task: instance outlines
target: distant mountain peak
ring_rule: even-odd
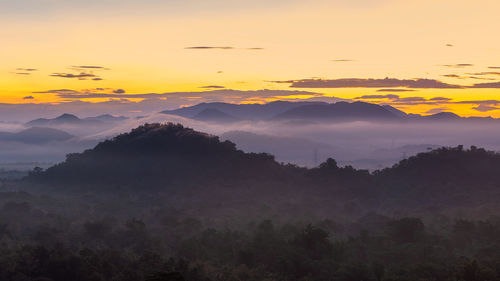
[[[55,120],[65,120],[69,121],[80,120],[80,118],[79,118],[75,115],[67,113],[65,113],[55,118]]]
[[[207,108],[200,112],[196,115],[192,119],[206,121],[227,122],[233,122],[238,121],[238,119],[226,113],[214,108]]]
[[[432,119],[441,120],[456,120],[461,118],[460,116],[454,113],[450,112],[441,112],[427,116],[425,116]]]
[[[48,143],[54,141],[64,141],[73,138],[74,136],[66,132],[56,129],[52,128],[38,127],[33,127],[14,133],[0,133],[0,141],[9,141],[25,143],[36,144],[41,144]]]

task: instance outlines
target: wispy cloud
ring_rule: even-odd
[[[185,47],[185,49],[195,49],[202,50],[213,49],[228,50],[235,49],[234,47],[228,46],[193,46],[189,47]]]
[[[71,66],[72,68],[79,69],[84,69],[101,70],[108,70],[110,69],[102,66],[86,65],[81,65],[79,66]]]
[[[470,75],[475,73],[465,73],[468,75],[464,76],[456,74],[446,74],[441,76],[449,78],[463,79],[467,79],[484,80],[496,80],[492,78],[482,77],[472,76]],[[483,75],[485,74],[479,73],[479,75]]]
[[[355,60],[349,59],[333,59],[335,60],[331,60],[329,61],[336,62],[351,62]]]
[[[183,49],[202,50],[232,50],[236,49],[255,50],[264,50],[264,48],[260,47],[259,47],[239,48],[231,46],[189,46],[191,47],[186,47]]]
[[[31,68],[18,68],[16,69],[17,71],[30,72],[36,71],[39,69]]]
[[[454,47],[454,45],[449,43],[444,46],[448,47]]]
[[[290,87],[299,88],[392,88],[437,89],[455,89],[462,88],[462,86],[446,83],[432,79],[405,79],[387,78],[383,79],[361,78],[344,78],[340,79],[305,79],[299,80],[277,81],[272,81],[276,83],[291,83]]]
[[[433,101],[449,101],[453,100],[451,98],[441,97],[435,97],[428,100]]]
[[[500,104],[500,101],[498,100],[468,100],[464,101],[458,101],[454,103],[461,104],[466,104],[483,105],[496,105]]]
[[[83,80],[86,80],[90,78],[100,78],[95,75],[96,74],[82,72],[77,74],[69,73],[54,73],[49,76],[55,77],[64,78]]]
[[[373,99],[399,99],[399,95],[389,94],[385,95],[365,95],[358,97],[353,98],[356,99],[366,99],[364,100]]]
[[[470,73],[466,73],[467,75],[484,76],[499,76],[500,74],[500,72],[488,71],[490,72],[480,72]]]
[[[446,74],[441,76],[444,76],[442,77],[452,78],[465,79],[466,77],[458,75],[459,74]]]
[[[498,110],[500,109],[499,107],[492,106],[481,104],[475,107],[472,107],[472,109],[473,109],[480,112],[487,112],[491,111]]]
[[[202,86],[198,88],[213,89],[222,89],[226,88],[224,86],[216,85],[210,85],[206,86]]]
[[[110,69],[103,66],[91,65],[74,65],[68,68],[75,71],[78,73],[59,72],[53,73],[49,76],[55,77],[72,79],[85,80],[87,80],[100,81],[104,79],[99,75],[96,74],[96,72],[107,70],[111,70]]]
[[[496,88],[500,88],[500,82],[493,82],[489,83],[481,83],[475,84],[469,88],[487,88],[491,89]]]
[[[144,93],[140,94],[128,93],[115,93],[117,89],[96,88],[94,89],[75,90],[67,89],[60,89],[32,92],[35,94],[52,94],[63,100],[78,100],[99,99],[120,100],[118,99],[131,100],[142,99],[142,100],[167,102],[170,106],[175,106],[205,102],[227,102],[231,103],[250,102],[258,102],[278,100],[298,100],[325,101],[332,102],[342,100],[334,97],[327,97],[320,93],[305,91],[275,90],[267,90],[245,91],[226,89],[219,89],[195,92],[178,92],[156,93]]]
[[[410,92],[415,91],[417,90],[409,89],[392,89],[388,88],[390,89],[380,89],[376,91],[379,92]]]
[[[35,98],[32,96],[26,96],[22,98],[25,100],[32,100]]]
[[[364,95],[353,99],[358,100],[365,100],[371,102],[373,101],[378,102],[388,102],[395,105],[416,105],[421,104],[434,105],[451,103],[453,99],[442,97],[437,97],[429,98],[417,96],[407,97],[402,97],[398,95],[392,94],[388,94],[384,95]]]
[[[453,64],[441,65],[445,67],[456,68],[460,68],[471,67],[475,65],[473,64],[465,63],[462,63],[458,64]]]

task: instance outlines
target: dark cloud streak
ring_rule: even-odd
[[[457,89],[462,88],[462,86],[449,84],[433,79],[405,79],[387,78],[383,79],[361,78],[344,78],[340,79],[305,79],[299,80],[277,81],[272,81],[276,83],[291,83],[290,87],[295,88],[401,88],[424,89]]]

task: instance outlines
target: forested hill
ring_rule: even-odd
[[[443,148],[420,154],[401,161],[393,167],[371,173],[349,167],[338,167],[334,159],[329,159],[317,168],[309,169],[279,163],[269,154],[246,153],[236,149],[236,145],[228,141],[221,142],[217,137],[195,131],[177,124],[147,124],[99,144],[94,148],[78,154],[70,154],[65,161],[44,171],[34,171],[27,181],[49,185],[53,187],[62,186],[65,190],[110,191],[125,189],[132,191],[181,191],[183,198],[190,200],[198,199],[204,195],[206,200],[218,201],[222,195],[229,197],[228,204],[234,201],[257,202],[266,200],[275,207],[278,201],[305,200],[311,209],[334,209],[334,204],[354,204],[365,210],[398,209],[413,209],[475,207],[491,204],[500,199],[500,155],[474,147],[467,149],[461,147]],[[190,187],[196,187],[196,193],[189,193]]]
[[[453,207],[455,208],[480,207],[484,209],[495,208],[495,206],[500,198],[500,154],[472,146],[471,148],[465,149],[461,146],[450,148],[441,148],[414,156],[403,160],[390,168],[375,172],[373,176],[376,180],[378,192],[385,196],[380,200],[391,201],[396,205],[405,206],[409,209],[431,207],[442,209]]]
[[[30,177],[33,181],[69,185],[102,184],[108,188],[119,187],[127,187],[152,189],[177,184],[187,185],[194,184],[221,183],[245,180],[257,180],[270,177],[281,178],[286,168],[275,161],[273,156],[266,154],[245,153],[236,149],[235,144],[228,141],[221,142],[217,137],[195,131],[178,124],[146,124],[129,132],[98,144],[95,148],[83,152],[68,155],[65,161],[42,172],[34,172]]]

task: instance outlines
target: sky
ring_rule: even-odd
[[[500,9],[500,2],[496,0],[405,0],[277,0],[273,1],[215,0],[15,0],[0,0],[0,108],[28,108],[32,112],[45,113],[47,109],[59,106],[69,110],[85,108],[89,112],[113,110],[118,104],[132,113],[139,114],[161,107],[167,109],[207,101],[245,103],[307,99],[329,101],[346,100],[390,104],[409,113],[428,114],[449,111],[465,116],[487,116],[500,117],[500,39],[497,35],[500,25],[497,14]]]

